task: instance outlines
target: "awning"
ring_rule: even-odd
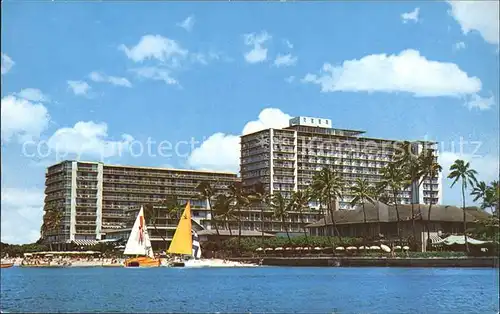
[[[79,246],[90,246],[95,245],[99,242],[96,240],[74,240],[71,242]]]
[[[99,240],[96,242],[103,243],[118,242],[122,240],[122,238],[118,238],[120,239],[109,239]]]
[[[464,245],[465,243],[465,236],[461,235],[451,235],[446,238],[432,244],[441,245],[439,244],[450,245],[455,245],[453,244]],[[483,241],[479,240],[469,237],[467,237],[467,242],[470,244],[475,245],[479,245],[489,243],[492,241]]]
[[[443,239],[440,237],[436,235],[431,234],[430,236],[431,244],[435,244],[441,242]]]

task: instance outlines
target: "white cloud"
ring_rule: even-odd
[[[475,1],[447,1],[451,8],[450,13],[459,24],[460,24],[463,34],[467,34],[471,31],[477,31],[483,38],[487,42],[495,45],[499,45],[499,39],[500,35],[499,28],[499,1],[481,1],[477,0]]]
[[[290,76],[286,78],[285,77],[285,81],[288,83],[292,83],[295,79],[295,76]]]
[[[192,29],[195,23],[195,19],[193,15],[191,15],[181,22],[176,25],[178,26],[185,29],[186,31],[190,32]]]
[[[119,47],[120,50],[124,51],[128,58],[136,62],[142,62],[148,59],[155,59],[164,63],[167,63],[172,66],[178,66],[180,59],[187,57],[188,51],[182,48],[180,44],[176,41],[159,35],[143,35],[138,44],[130,48],[129,48],[122,44]]]
[[[96,82],[104,82],[109,83],[116,86],[131,87],[132,87],[132,85],[129,80],[123,77],[109,76],[105,74],[94,71],[89,74],[89,78],[93,81]]]
[[[43,104],[32,102],[26,99],[20,98],[12,95],[1,98],[1,138],[2,142],[6,142],[10,141],[12,137],[16,137],[21,141],[31,140],[39,137],[40,135],[48,126],[50,119],[47,108]]]
[[[11,68],[15,65],[15,63],[7,54],[1,53],[1,75],[3,75],[9,72]]]
[[[359,92],[408,92],[420,97],[443,96],[461,96],[474,94],[480,91],[482,87],[481,79],[474,77],[470,77],[454,63],[434,61],[427,59],[415,50],[410,49],[402,51],[399,55],[376,54],[366,56],[358,60],[346,60],[339,66],[334,66],[326,62],[319,74],[307,74],[302,81],[306,83],[320,84],[322,92],[336,92],[340,91]]]
[[[231,59],[221,53],[213,51],[211,51],[207,53],[194,53],[190,54],[191,61],[195,63],[199,63],[205,65],[209,64],[210,61],[218,61],[220,60],[228,62],[232,60]]]
[[[464,49],[466,48],[466,44],[462,41],[455,43],[454,48],[454,50],[459,50]]]
[[[293,45],[289,40],[285,39],[283,41],[286,46],[290,49],[292,49],[294,46]]]
[[[27,89],[22,89],[19,93],[15,93],[15,95],[19,97],[30,101],[37,102],[48,102],[49,98],[45,95],[38,89],[32,88],[25,88]]]
[[[419,13],[420,9],[418,7],[413,10],[413,11],[401,14],[401,17],[403,21],[403,23],[407,23],[409,21],[418,22],[419,18]]]
[[[253,47],[252,49],[243,55],[245,59],[248,63],[257,63],[265,61],[267,59],[267,55],[268,49],[264,47],[265,43],[272,38],[266,31],[262,31],[262,32],[258,34],[254,33],[246,34],[244,36],[244,41],[245,45]]]
[[[32,188],[26,189],[6,187],[1,187],[1,241],[5,243],[14,244],[18,244],[31,243],[37,241],[40,237],[40,228],[42,223],[43,213],[44,191],[40,189]]]
[[[239,135],[224,134],[219,132],[212,135],[201,144],[201,146],[194,149],[188,159],[187,164],[191,167],[198,169],[222,170],[226,171],[239,172],[240,144],[240,139]],[[242,135],[269,128],[282,128],[289,125],[290,116],[275,108],[266,108],[261,111],[257,120],[251,121],[246,124],[242,131]]]
[[[133,141],[133,137],[127,134],[122,134],[122,141],[114,141],[108,138],[108,128],[106,123],[98,123],[91,121],[86,122],[81,121],[76,123],[73,127],[66,127],[58,129],[48,140],[48,145],[51,150],[61,156],[67,154],[76,154],[78,159],[83,155],[88,155],[94,157],[99,157],[102,159],[122,154],[129,149],[129,145]]]
[[[284,113],[280,109],[274,108],[264,108],[260,113],[257,120],[249,121],[244,127],[242,133],[244,135],[252,133],[269,128],[281,128],[289,126],[289,120],[293,117],[289,115]]]
[[[466,104],[466,106],[470,108],[468,109],[472,109],[476,108],[480,110],[486,110],[492,107],[495,103],[494,97],[493,96],[487,97],[489,98],[484,98],[476,94],[472,94],[474,95],[471,95],[469,100]]]
[[[67,80],[68,87],[69,86],[75,95],[80,95],[84,96],[88,94],[87,93],[91,88],[91,87],[87,82],[83,81],[77,81],[69,80],[68,82]]]
[[[239,160],[240,154],[239,150],[240,144],[240,137],[233,135],[221,133],[215,133],[203,142],[200,147],[193,150],[188,159],[188,164],[192,167],[199,169],[225,171],[231,171],[238,172],[239,166]]]
[[[279,54],[276,58],[274,62],[274,65],[278,67],[285,66],[285,67],[290,66],[292,66],[296,64],[298,58],[293,56],[290,54],[283,55]]]
[[[143,67],[139,68],[131,69],[132,72],[136,73],[136,75],[140,78],[144,78],[148,79],[164,81],[167,85],[179,85],[179,83],[176,79],[171,76],[170,70],[164,68],[156,67]]]

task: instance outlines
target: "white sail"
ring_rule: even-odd
[[[150,239],[144,217],[144,212],[142,206],[137,216],[132,229],[124,251],[124,255],[136,255],[154,257],[153,252],[151,245]]]

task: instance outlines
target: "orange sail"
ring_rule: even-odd
[[[190,203],[189,200],[181,217],[178,225],[168,250],[168,253],[175,254],[192,255],[192,245],[193,247],[191,229],[192,228]]]

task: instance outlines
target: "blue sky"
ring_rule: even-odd
[[[366,130],[368,136],[396,139],[428,139],[440,142],[440,160],[445,169],[458,157],[470,160],[482,179],[490,181],[498,177],[498,116],[499,82],[498,3],[482,1],[448,3],[443,1],[395,2],[263,3],[213,2],[157,3],[147,2],[93,3],[23,2],[3,1],[2,6],[2,241],[21,242],[37,240],[42,213],[45,167],[57,161],[55,150],[62,156],[115,163],[124,164],[238,171],[238,135],[263,128],[284,126],[290,116],[304,115],[331,118],[334,127]],[[459,190],[448,189],[449,181],[444,180],[444,204],[460,204]],[[179,147],[172,157],[158,155],[158,145],[162,140]],[[468,142],[462,153],[457,149],[461,137]],[[147,154],[148,137],[153,153]],[[36,145],[43,149],[36,154]]]

